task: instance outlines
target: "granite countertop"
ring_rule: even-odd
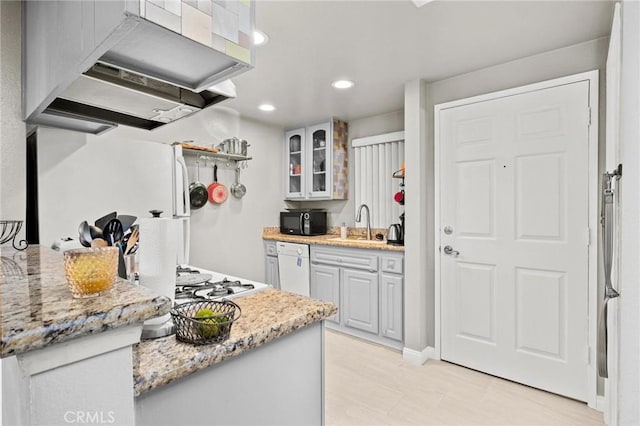
[[[356,238],[364,238],[366,234],[366,230],[362,228],[348,228],[348,239],[344,240],[340,239],[340,227],[332,227],[326,235],[312,236],[304,236],[281,234],[278,227],[264,227],[262,236],[263,240],[269,240],[308,244],[312,244],[355,248],[381,250],[404,252],[404,246],[391,245],[386,243],[386,241],[370,241],[365,239],[361,240]],[[386,229],[371,229],[373,237],[378,233],[382,234],[386,237]]]
[[[170,310],[170,300],[145,289],[118,278],[113,289],[109,294],[90,299],[74,299],[68,289],[64,272],[63,254],[45,247],[33,245],[21,252],[10,248],[1,248],[2,270],[0,281],[0,304],[1,308],[0,331],[0,357],[6,357],[30,351],[83,336],[142,322],[150,318],[165,314]]]
[[[316,300],[290,293],[272,289],[233,299],[242,309],[242,315],[232,326],[230,338],[223,343],[197,346],[176,341],[175,336],[143,341],[134,346],[133,356],[134,380],[134,392],[137,397],[146,392],[243,353],[317,322],[321,321],[337,312],[337,307],[331,303]]]

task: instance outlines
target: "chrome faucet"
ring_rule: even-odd
[[[369,208],[366,204],[362,204],[359,208],[356,216],[355,221],[359,223],[361,221],[361,217],[362,209],[364,208],[366,209],[367,231],[367,240],[372,240],[370,222],[370,212]]]

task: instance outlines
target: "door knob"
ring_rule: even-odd
[[[450,245],[446,245],[443,249],[444,253],[448,255],[452,255],[457,256],[461,253],[460,252],[453,249]]]

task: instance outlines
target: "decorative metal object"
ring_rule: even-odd
[[[239,306],[231,301],[224,299],[220,301],[202,301],[187,303],[174,307],[171,311],[171,315],[175,326],[176,340],[189,343],[197,345],[216,343],[220,343],[228,339],[230,334],[232,324],[241,316],[241,310]]]
[[[18,220],[0,220],[0,245],[12,240],[12,245],[14,249],[19,250],[25,250],[28,246],[28,242],[25,240],[18,241],[17,245],[16,242],[17,235],[21,229],[24,221]]]

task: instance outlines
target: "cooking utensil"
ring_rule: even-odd
[[[102,229],[98,227],[93,225],[89,225],[90,234],[92,239],[102,239],[103,237],[103,233]]]
[[[117,218],[122,223],[123,231],[124,232],[126,233],[137,219],[137,217],[132,215],[118,215]]]
[[[214,182],[208,186],[207,190],[208,194],[208,198],[211,203],[218,204],[225,202],[228,197],[228,191],[225,185],[218,182],[217,173],[217,165],[214,165]]]
[[[242,198],[246,193],[246,188],[243,184],[239,183],[239,179],[240,169],[238,166],[235,171],[235,183],[231,186],[230,191],[233,196],[237,198]]]
[[[131,251],[137,243],[139,238],[139,232],[137,228],[136,228],[126,237],[128,237],[126,243],[124,241],[122,242],[126,245],[125,246],[124,254],[131,254]]]
[[[196,171],[197,169],[196,181],[192,182],[189,187],[190,204],[193,209],[198,209],[202,207],[206,204],[208,196],[207,188],[204,184],[199,181],[199,167],[200,163],[198,159],[196,162]]]
[[[123,234],[122,223],[118,219],[114,218],[107,223],[103,230],[103,233],[109,245],[114,246],[122,240]]]
[[[94,223],[95,226],[101,229],[105,229],[104,228],[109,221],[116,218],[118,213],[114,211],[96,220]]]
[[[245,140],[234,137],[223,140],[217,147],[219,149],[223,152],[228,154],[237,155],[247,156],[248,152],[248,147],[251,145]]]
[[[235,137],[231,138],[230,138],[223,140],[219,147],[221,147],[221,148],[224,153],[231,154],[236,154],[237,145],[238,139]]]
[[[90,229],[87,221],[83,221],[79,226],[78,232],[79,234],[79,240],[81,244],[85,247],[90,247],[91,245],[92,238],[90,233]]]

